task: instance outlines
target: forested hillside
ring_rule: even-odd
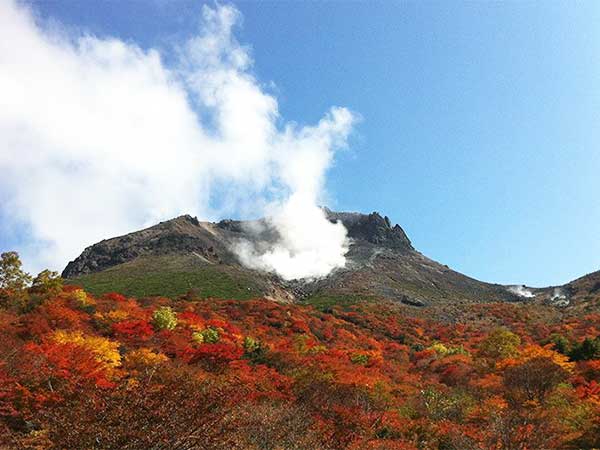
[[[64,286],[56,273],[44,272],[31,282],[6,257],[0,297],[0,448],[53,449],[485,449],[599,448],[600,442],[600,313],[570,316],[568,311],[547,306],[501,303],[456,305],[450,315],[445,306],[418,308],[389,302],[357,301],[341,305],[304,305],[279,303],[263,299],[237,300],[196,298],[192,293],[175,298],[129,298],[116,293],[94,296],[75,286]]]

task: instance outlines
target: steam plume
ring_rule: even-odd
[[[248,48],[236,41],[233,31],[241,16],[233,6],[203,7],[198,34],[177,45],[178,63],[167,67],[163,50],[141,48],[134,43],[88,35],[77,35],[36,21],[31,11],[9,0],[0,3],[0,201],[3,231],[17,230],[18,249],[30,263],[30,269],[59,268],[78,255],[82,248],[102,239],[128,232],[186,212],[208,219],[250,211],[268,214],[282,239],[263,251],[242,244],[241,260],[250,266],[276,271],[286,278],[319,277],[344,264],[346,236],[343,226],[329,223],[317,205],[322,198],[325,174],[333,160],[335,150],[345,146],[356,117],[346,109],[333,107],[316,126],[300,126],[280,121],[277,100],[263,89],[250,70],[253,63]]]
[[[508,290],[513,293],[524,298],[534,298],[535,294],[529,289],[526,286],[522,285],[515,285],[511,286],[508,286]]]

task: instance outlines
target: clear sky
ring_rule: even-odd
[[[251,47],[255,76],[277,96],[281,117],[301,123],[316,123],[331,105],[345,106],[361,116],[347,149],[337,153],[326,180],[332,209],[368,212],[377,210],[399,223],[422,253],[474,278],[501,283],[522,283],[535,286],[560,284],[600,268],[600,4],[596,2],[234,2],[243,16],[243,26],[236,32],[240,42]],[[201,3],[181,0],[76,2],[55,0],[30,2],[41,17],[100,36],[113,36],[146,48],[161,48],[196,29]],[[22,236],[0,236],[0,248],[8,247]]]

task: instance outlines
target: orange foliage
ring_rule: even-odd
[[[5,307],[0,312],[0,445],[28,448],[122,448],[125,442],[133,448],[254,448],[266,432],[275,448],[287,448],[285,442],[301,442],[306,448],[349,449],[520,448],[600,448],[600,359],[573,362],[554,345],[556,335],[568,344],[597,337],[600,314],[562,317],[544,306],[500,304],[463,305],[454,309],[425,309],[371,302],[321,312],[309,306],[277,303],[260,299],[241,301],[209,299],[202,302],[161,298],[141,301],[113,293],[94,298],[75,287],[66,286],[62,292],[25,311]],[[160,307],[170,307],[179,320],[174,328],[157,331],[151,324],[153,311]]]

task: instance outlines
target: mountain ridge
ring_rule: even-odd
[[[111,276],[116,275],[122,282],[118,286],[127,291],[129,285],[143,285],[145,273],[184,278],[181,288],[167,290],[170,295],[184,294],[188,290],[200,289],[206,297],[213,292],[205,286],[207,277],[214,282],[220,277],[232,279],[231,283],[240,288],[232,291],[217,291],[221,295],[228,294],[238,297],[247,292],[280,301],[299,301],[310,298],[326,302],[352,301],[357,298],[394,300],[413,306],[426,306],[433,303],[532,302],[568,306],[572,297],[578,299],[587,298],[583,291],[574,296],[575,291],[571,283],[563,286],[543,288],[516,287],[484,282],[460,273],[427,257],[416,250],[402,227],[379,213],[336,212],[323,208],[330,222],[341,222],[347,230],[350,244],[346,257],[346,266],[333,271],[323,278],[285,281],[275,274],[247,268],[242,265],[234,250],[236,244],[243,240],[255,243],[274,242],[279,235],[265,219],[246,221],[225,219],[218,222],[203,222],[189,215],[183,215],[135,232],[101,241],[86,248],[79,257],[69,263],[62,273],[63,277],[94,291],[94,283],[103,285],[99,292],[111,288]],[[165,295],[158,286],[154,289],[132,290],[133,295]]]

